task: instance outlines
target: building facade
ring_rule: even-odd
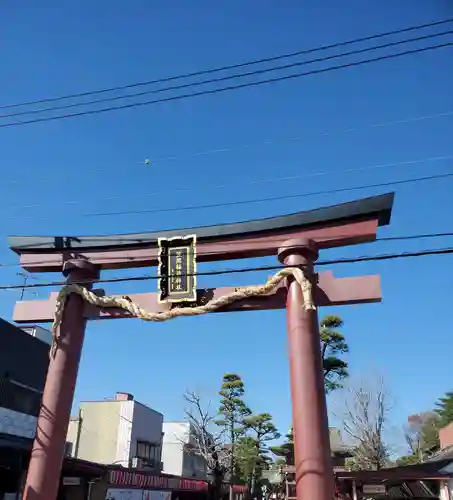
[[[125,467],[146,468],[161,471],[162,467],[161,460],[162,451],[163,415],[156,411],[134,400],[132,395],[125,393],[117,393],[114,399],[81,403],[78,415],[71,418],[67,436],[67,454],[72,457],[102,464],[115,464]]]
[[[47,371],[49,359],[49,344],[0,318],[0,498],[6,493],[11,493],[18,490],[32,445],[35,433]]]
[[[207,476],[207,471],[205,459],[197,452],[193,435],[193,430],[188,422],[164,422],[163,427],[164,434],[163,439],[162,460],[164,473],[190,478],[194,478],[202,480],[206,480]]]
[[[49,345],[50,346],[52,342],[52,332],[36,325],[32,325],[32,326],[21,327],[21,329],[30,335],[36,338]]]
[[[34,438],[35,431],[49,360],[49,345],[19,328],[0,318],[0,435],[6,435],[30,439]]]

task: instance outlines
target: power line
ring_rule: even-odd
[[[120,86],[111,87],[87,92],[68,94],[66,95],[0,106],[0,109],[5,109],[45,103],[111,92],[162,83],[220,72],[270,62],[337,48],[381,38],[388,36],[401,34],[446,24],[453,22],[453,18],[447,19],[385,32],[368,36],[316,47],[270,57],[259,59],[246,61],[242,63],[227,65],[210,69],[187,73]]]
[[[272,72],[279,71],[340,58],[366,53],[380,49],[393,47],[408,43],[430,39],[453,34],[452,30],[446,31],[388,43],[366,48],[358,49],[352,51],[340,53],[304,61],[257,70],[194,82],[177,85],[117,96],[82,102],[61,105],[0,115],[0,119],[27,115],[40,114],[48,112],[87,106],[120,100],[140,97],[147,95],[185,89],[210,84],[239,79],[247,77],[260,75]]]
[[[429,250],[425,250],[414,252],[406,252],[399,254],[384,254],[372,256],[367,256],[351,258],[344,258],[337,260],[327,260],[317,263],[316,265],[324,266],[336,264],[342,264],[364,262],[371,262],[378,261],[391,260],[403,258],[410,258],[427,256],[442,255],[446,255],[453,254],[453,247],[448,247],[450,248],[445,248]]]
[[[28,120],[12,122],[0,124],[0,128],[10,127],[65,119],[98,114],[120,110],[180,100],[208,95],[212,95],[229,91],[253,87],[265,84],[269,84],[317,74],[349,68],[386,60],[394,59],[400,57],[453,46],[453,41],[441,44],[433,45],[416,49],[409,50],[395,54],[390,54],[360,61],[357,61],[315,70],[256,81],[196,92],[167,97],[155,100],[126,104],[104,108],[48,117],[39,118]]]
[[[231,206],[246,205],[258,203],[263,203],[314,196],[339,193],[374,188],[378,188],[422,182],[439,179],[449,178],[453,176],[453,172],[446,173],[395,181],[340,188],[307,192],[290,195],[283,195],[271,197],[245,200],[239,200],[228,202],[207,204],[203,205],[189,205],[177,207],[161,208],[147,210],[127,211],[89,213],[81,214],[82,217],[100,217],[113,216],[134,215],[156,213],[164,213],[191,210],[200,210]],[[23,217],[23,219],[36,219],[32,216],[30,217]],[[21,218],[19,217],[10,217],[13,218]]]
[[[322,266],[363,262],[379,261],[428,256],[453,254],[453,247],[443,248],[410,252],[370,255],[332,260],[319,261],[314,264],[317,266]],[[277,265],[275,266],[265,266],[241,268],[233,268],[200,272],[187,275],[189,276],[212,276],[264,271],[270,271],[283,269],[288,266]],[[90,280],[81,280],[76,282],[80,284],[121,283],[119,282],[142,281],[155,280],[159,279],[159,275],[143,275],[130,277]],[[55,281],[56,282],[26,284],[25,288],[35,288],[65,286],[67,283],[64,281]],[[24,288],[23,284],[19,285],[1,285],[0,290],[11,290]],[[171,278],[173,275],[164,275],[160,277]],[[294,266],[298,268],[304,266]]]
[[[433,157],[422,159],[412,160],[372,165],[360,167],[337,170],[329,170],[297,175],[290,175],[272,178],[260,179],[253,181],[240,181],[230,184],[229,183],[210,186],[197,189],[186,187],[179,188],[166,191],[145,193],[140,195],[141,198],[175,194],[179,193],[199,191],[207,189],[212,190],[217,189],[236,188],[239,186],[248,186],[288,181],[292,181],[306,178],[319,177],[329,175],[347,173],[360,172],[405,166],[444,161],[453,160],[453,155],[444,155],[446,156]],[[35,204],[31,205],[8,205],[8,209],[34,209],[48,206],[45,204]],[[128,198],[124,196],[109,196],[105,197],[97,197],[95,201],[116,201]],[[82,202],[85,203],[87,199],[79,200],[63,200],[61,203],[65,205],[76,205]]]
[[[404,125],[429,120],[453,116],[453,109],[448,111],[426,115],[422,115],[376,123],[358,127],[351,127],[327,131],[311,133],[304,135],[285,137],[287,138],[268,139],[254,143],[244,143],[237,146],[222,147],[194,152],[183,155],[163,157],[152,159],[152,163],[179,160],[194,157],[204,156],[228,152],[241,149],[247,149],[253,147],[259,147],[272,145],[283,142],[297,141],[305,139],[308,137],[323,137],[335,134],[348,133],[356,132],[365,129],[383,128],[398,125]],[[8,180],[0,180],[0,185],[8,185],[21,184],[24,179]],[[104,168],[90,168],[84,170],[84,174],[94,172],[102,172]],[[52,180],[55,176],[47,175],[49,176],[40,176],[40,180]],[[125,166],[124,169],[130,169],[130,166]],[[144,162],[135,162],[142,165]]]
[[[290,195],[283,195],[271,197],[242,200],[238,200],[227,202],[198,205],[190,205],[177,207],[173,207],[127,211],[88,213],[83,213],[79,215],[82,217],[104,217],[164,213],[193,210],[201,210],[231,206],[248,205],[258,203],[266,203],[270,202],[331,194],[367,189],[409,184],[453,177],[453,172],[446,173],[394,181],[341,188],[337,188],[326,190],[312,191]],[[14,219],[27,220],[36,220],[47,219],[47,216],[9,216],[10,220]]]
[[[261,142],[251,143],[245,143],[235,147],[223,147],[195,152],[184,155],[161,157],[152,160],[152,163],[178,160],[196,156],[203,156],[227,152],[237,149],[246,149],[255,146],[261,146],[272,145],[276,143],[301,140],[307,137],[308,134],[303,136],[294,136],[284,139],[268,139]],[[365,128],[382,128],[397,125],[401,125],[428,120],[438,118],[453,116],[453,110],[439,113],[427,115],[423,115],[402,119],[395,120],[384,122],[380,122],[363,127],[350,127],[331,131],[317,132],[309,136],[327,136],[336,133],[347,133],[356,132]]]
[[[384,237],[376,238],[375,242],[376,241],[402,241],[415,240],[431,238],[448,237],[453,236],[453,232],[441,232],[439,233],[425,233],[413,235],[409,235]]]
[[[39,280],[41,279],[28,273],[21,272],[17,272],[16,274],[17,276],[21,276],[23,279],[23,287],[21,288],[21,292],[20,299],[18,300],[23,300],[24,295],[26,286],[28,282],[30,279],[35,280]]]

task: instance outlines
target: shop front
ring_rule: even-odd
[[[109,470],[108,477],[108,485],[106,493],[105,500],[205,500],[207,496],[208,484],[204,481],[196,480],[167,475],[158,475],[141,471],[138,472],[125,469]]]

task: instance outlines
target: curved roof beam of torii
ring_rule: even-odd
[[[394,200],[394,192],[323,208],[282,216],[236,223],[137,234],[81,237],[67,236],[50,237],[30,236],[11,236],[8,241],[11,249],[19,255],[22,267],[32,272],[52,272],[61,271],[64,262],[69,259],[84,258],[103,269],[114,269],[152,266],[157,264],[158,254],[158,237],[170,237],[197,234],[197,260],[201,262],[276,255],[278,249],[286,240],[303,236],[315,240],[321,249],[375,241],[377,228],[389,224]]]

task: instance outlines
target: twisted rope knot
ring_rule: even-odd
[[[60,337],[60,326],[62,322],[66,300],[72,293],[80,296],[87,302],[100,308],[117,308],[125,310],[133,316],[146,321],[162,322],[179,317],[198,316],[216,311],[233,303],[247,298],[267,295],[285,279],[292,275],[300,286],[303,294],[305,310],[316,310],[313,298],[311,281],[305,275],[302,269],[294,267],[288,267],[279,271],[268,279],[265,284],[242,287],[229,294],[215,299],[206,304],[188,308],[177,307],[167,311],[159,312],[153,312],[147,311],[136,304],[128,297],[99,296],[81,285],[75,284],[68,284],[61,289],[57,297],[52,329],[53,339],[50,356],[54,356],[58,348]]]

